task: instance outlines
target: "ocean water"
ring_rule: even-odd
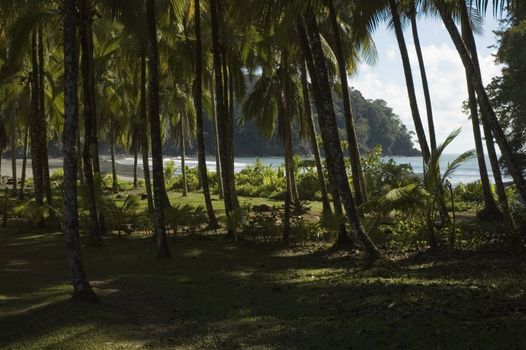
[[[463,163],[453,174],[450,179],[451,183],[455,184],[472,182],[480,179],[477,160],[476,158],[472,158]],[[282,165],[284,161],[282,157],[236,157],[234,165],[237,173],[247,166],[255,163],[258,158],[264,164],[276,167]],[[407,157],[395,156],[393,157],[383,157],[384,160],[392,159],[399,164],[410,164],[416,174],[423,174],[423,165],[421,157]],[[119,175],[127,177],[132,176],[133,166],[133,157],[119,157],[116,162]],[[459,154],[443,154],[441,161],[441,168],[445,169],[448,163],[452,162]],[[165,164],[170,161],[174,161],[176,166],[176,172],[179,173],[181,168],[181,161],[180,157],[164,157],[163,161]],[[111,163],[109,157],[103,157],[101,163],[102,171],[111,171]],[[215,171],[216,167],[215,158],[211,157],[207,157],[207,166],[210,171]],[[191,168],[197,167],[197,159],[192,157],[186,157],[186,165]],[[486,162],[491,180],[493,180],[489,159]],[[138,163],[138,167],[142,170],[142,161],[139,157]],[[512,179],[504,175],[504,181],[509,181]]]

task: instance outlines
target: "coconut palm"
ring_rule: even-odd
[[[156,23],[155,0],[146,0],[147,37],[149,52],[149,78],[150,100],[150,129],[152,148],[153,172],[154,212],[154,218],[157,246],[157,258],[163,258],[170,257],[165,228],[164,208],[166,204],[164,200],[166,192],[165,188],[162,155],[162,148],[159,109],[159,60]]]
[[[63,219],[65,236],[67,243],[69,265],[71,278],[74,290],[74,297],[84,300],[96,301],[97,298],[88,281],[84,269],[82,259],[79,236],[77,189],[77,171],[76,132],[78,125],[77,110],[77,79],[78,65],[77,52],[76,6],[74,0],[64,0],[64,101],[65,119],[63,136],[64,178],[64,196]]]

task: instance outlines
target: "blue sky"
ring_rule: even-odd
[[[462,126],[462,133],[447,150],[448,153],[458,153],[474,148],[471,122],[462,111],[462,102],[467,99],[467,94],[464,70],[460,59],[442,23],[435,19],[420,18],[418,22],[420,38],[430,87],[437,138],[439,144],[451,131]],[[407,94],[401,60],[396,39],[394,32],[387,30],[383,25],[374,35],[375,42],[378,50],[378,59],[376,64],[372,66],[362,64],[358,72],[350,78],[350,85],[361,91],[367,99],[384,99],[410,130],[414,130]],[[499,75],[500,69],[495,63],[492,54],[495,50],[496,39],[493,31],[499,27],[497,22],[490,14],[486,17],[482,33],[476,37],[484,84],[490,83],[492,77]],[[416,84],[420,113],[425,120],[425,104],[422,91],[420,77],[410,27],[407,27],[405,33],[406,42],[410,53],[410,57],[413,68],[413,77]]]

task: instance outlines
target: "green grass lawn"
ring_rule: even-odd
[[[297,349],[400,348],[517,349],[526,347],[525,259],[493,252],[459,253],[436,259],[436,264],[425,258],[397,262],[398,269],[364,265],[360,257],[346,254],[326,255],[312,245],[287,249],[232,244],[218,236],[188,236],[169,239],[174,258],[167,260],[154,260],[154,245],[151,238],[130,236],[126,238],[106,237],[103,249],[84,245],[84,257],[88,275],[102,303],[95,305],[71,301],[64,238],[59,234],[36,234],[3,231],[0,236],[0,349]]]

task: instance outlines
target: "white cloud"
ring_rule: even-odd
[[[462,126],[462,133],[459,137],[450,147],[448,152],[455,153],[474,148],[471,122],[462,111],[462,104],[467,98],[466,81],[464,68],[457,52],[453,45],[441,44],[442,45],[430,44],[422,47],[432,101],[435,126],[438,142],[442,141],[452,130]],[[385,100],[401,118],[410,130],[414,130],[402,65],[398,49],[395,54],[391,52],[392,46],[386,51],[389,62],[388,69],[379,70],[369,67],[356,78],[352,80],[351,84],[363,93],[366,98]],[[413,78],[415,82],[421,116],[427,129],[425,103],[423,95],[419,69],[414,45],[410,43],[408,47],[413,70]],[[492,55],[480,56],[481,67],[484,83],[489,83],[493,77],[499,74],[501,68],[495,64]]]

